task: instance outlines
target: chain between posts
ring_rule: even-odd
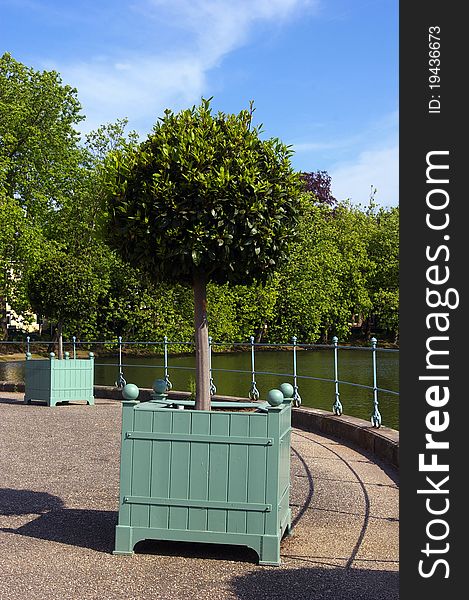
[[[292,403],[295,408],[301,406],[301,396],[299,395],[297,381],[297,345],[296,347],[297,337],[295,336],[292,337],[293,347],[293,372],[294,384],[293,386],[294,390],[293,395],[293,399]]]
[[[173,385],[171,381],[170,381],[168,369],[168,340],[167,336],[164,336],[164,379],[166,382],[166,386],[168,391],[172,389]]]
[[[260,397],[260,393],[256,386],[255,373],[255,353],[254,336],[250,336],[251,352],[251,372],[252,376],[251,387],[248,396],[251,400],[257,401]]]
[[[379,392],[399,393],[378,387],[377,349],[377,341],[375,337],[371,338],[371,348],[361,347],[339,346],[338,339],[335,335],[332,339],[332,347],[334,359],[334,379],[323,379],[334,384],[334,403],[331,409],[335,415],[339,416],[343,415],[343,407],[340,397],[339,384],[348,384],[373,390],[373,409],[370,418],[373,427],[378,428],[382,426],[382,418],[379,407]],[[373,382],[372,386],[341,381],[339,377],[339,365],[338,354],[339,348],[352,349],[371,350],[372,356],[372,370]],[[254,336],[250,336],[251,364],[251,387],[248,395],[251,400],[259,400],[260,396],[256,381],[256,375],[281,375],[278,373],[256,372],[255,355],[256,346],[276,346],[281,344],[256,344]],[[292,340],[293,370],[293,393],[292,404],[296,407],[301,406],[302,401],[298,387],[298,382],[300,378],[313,379],[321,379],[317,378],[298,375],[297,354],[298,348],[307,345],[297,344],[297,337],[293,335]],[[123,373],[123,338],[118,336],[118,375],[115,386],[121,390],[127,383]],[[210,394],[215,395],[217,390],[213,379],[214,371],[230,371],[226,369],[212,369],[213,337],[208,336],[209,352]],[[167,389],[171,390],[173,386],[169,378],[168,353],[169,342],[167,336],[164,336],[164,378],[167,384]],[[31,359],[31,347],[37,343],[46,343],[31,341],[29,334],[26,338],[26,357]],[[77,357],[77,346],[83,342],[78,342],[75,336],[72,336],[73,359]],[[161,342],[147,342],[151,344],[161,344]],[[232,371],[235,372],[246,373],[250,371]],[[384,352],[391,352],[392,350],[383,349]],[[174,369],[183,368],[175,365]],[[103,344],[109,342],[93,342]],[[244,345],[240,343],[234,345]]]
[[[212,337],[210,336],[208,337],[209,351],[209,371],[210,375],[209,386],[210,395],[212,396],[216,394],[216,387],[213,380],[212,369]]]
[[[122,336],[118,336],[118,367],[119,371],[117,379],[115,383],[115,385],[118,389],[122,389],[126,386],[126,381],[123,374],[122,365]]]
[[[340,399],[339,389],[338,366],[338,340],[337,336],[333,336],[332,340],[334,347],[334,373],[335,395],[335,401],[333,407],[333,411],[337,416],[341,416],[343,412],[343,408]]]
[[[380,428],[382,421],[381,415],[379,411],[378,404],[378,397],[377,374],[376,349],[377,339],[373,337],[371,340],[372,348],[373,379],[373,400],[374,408],[373,413],[371,417],[371,422],[374,428]]]

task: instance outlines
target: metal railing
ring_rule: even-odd
[[[334,402],[331,409],[337,417],[343,415],[343,407],[340,397],[340,388],[345,385],[372,390],[372,413],[369,419],[374,427],[378,428],[383,424],[379,406],[379,392],[398,396],[399,392],[378,386],[378,367],[377,352],[399,352],[395,349],[378,348],[376,338],[372,338],[370,346],[339,346],[337,337],[332,337],[332,344],[305,344],[297,343],[297,338],[293,337],[290,344],[256,343],[253,335],[248,342],[241,342],[228,344],[215,342],[209,336],[210,394],[215,395],[217,390],[215,382],[216,373],[233,373],[251,375],[251,384],[246,396],[253,400],[259,400],[260,394],[256,380],[259,375],[281,376],[293,380],[293,405],[297,407],[301,406],[302,401],[299,391],[301,381],[309,380],[334,383]],[[196,368],[169,364],[170,346],[194,350],[194,341],[171,341],[165,336],[162,341],[125,341],[119,336],[116,341],[78,341],[74,335],[71,341],[65,341],[64,346],[71,345],[73,358],[77,358],[77,347],[82,346],[105,346],[108,350],[117,348],[116,374],[115,387],[122,389],[127,383],[124,374],[124,369],[129,367],[152,368],[161,368],[169,391],[173,386],[170,377],[170,369],[194,370]],[[371,352],[372,385],[351,382],[339,378],[339,353],[353,350]],[[298,374],[297,356],[300,350],[328,349],[333,351],[333,361],[332,378]],[[292,351],[292,373],[256,370],[256,350],[278,350],[280,349]],[[246,350],[250,352],[251,370],[212,368],[212,354],[217,347],[221,350]],[[158,365],[128,364],[123,363],[123,346],[159,347],[163,358],[163,364]],[[35,345],[51,345],[53,341],[32,341],[28,335],[24,343],[28,354]],[[4,341],[0,344],[22,344],[17,341]],[[94,363],[98,366],[109,366],[109,363]]]

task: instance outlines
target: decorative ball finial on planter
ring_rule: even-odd
[[[129,383],[127,384],[126,384],[122,390],[122,395],[125,400],[132,401],[136,401],[139,395],[140,390],[139,389],[135,384]]]
[[[281,405],[284,401],[284,396],[282,392],[278,389],[272,389],[268,392],[267,397],[267,401],[271,406],[276,407]]]
[[[153,392],[152,397],[152,401],[164,400],[167,396],[168,386],[166,379],[156,379],[152,385]]]
[[[152,387],[153,389],[156,394],[162,394],[166,393],[167,389],[167,381],[163,379],[157,379],[153,382]]]
[[[289,383],[285,382],[280,385],[279,388],[282,393],[284,397],[288,399],[293,398],[294,392],[294,386]]]

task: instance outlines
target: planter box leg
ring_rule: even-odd
[[[282,530],[282,537],[286,537],[290,536],[292,531],[292,527],[291,523],[292,519],[291,513],[291,509],[289,507],[286,521]]]
[[[276,566],[280,565],[280,542],[279,537],[275,536],[262,536],[261,538],[259,556],[259,565],[272,565]]]
[[[112,554],[119,555],[130,555],[134,554],[133,547],[134,545],[132,539],[133,538],[132,531],[133,527],[123,526],[117,526],[116,528],[115,549]]]

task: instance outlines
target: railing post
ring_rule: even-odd
[[[76,336],[72,336],[73,350],[73,359],[76,359]]]
[[[170,380],[168,370],[168,339],[166,335],[164,337],[164,380],[166,381],[167,391],[171,390],[173,386],[172,382]]]
[[[332,339],[334,347],[334,372],[335,394],[335,401],[333,407],[333,411],[337,416],[341,416],[343,412],[343,408],[340,399],[339,389],[338,366],[338,339],[336,335]]]
[[[251,352],[251,373],[252,375],[251,388],[248,395],[249,399],[257,401],[259,399],[260,395],[259,391],[256,386],[255,373],[255,349],[254,340],[255,340],[254,336],[250,336]]]
[[[371,422],[374,427],[379,428],[381,425],[381,415],[378,408],[378,395],[377,376],[377,372],[376,349],[377,339],[373,337],[371,340],[372,348],[373,375],[373,400],[374,408],[373,413],[371,417]]]
[[[126,381],[123,375],[122,366],[122,338],[120,335],[118,338],[118,367],[119,371],[118,373],[118,377],[115,383],[115,385],[118,389],[122,389],[126,386]]]
[[[293,345],[293,368],[294,386],[293,400],[292,402],[293,406],[298,407],[301,405],[301,397],[298,392],[297,377],[297,351],[296,347],[297,337],[293,335],[292,339]]]
[[[212,371],[212,336],[208,336],[209,350],[209,366],[210,380],[209,387],[210,395],[212,396],[216,394],[216,387],[213,380]]]

